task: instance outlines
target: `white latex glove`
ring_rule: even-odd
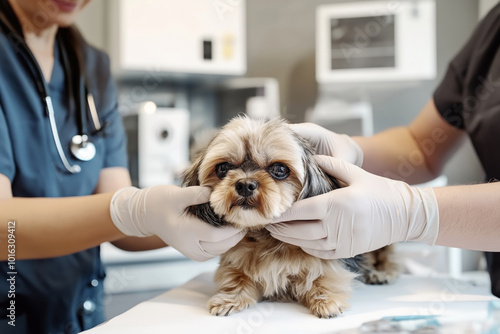
[[[186,207],[209,202],[210,188],[196,186],[183,188],[172,185],[162,185],[143,189],[132,187],[123,188],[115,193],[111,201],[110,208],[111,219],[119,230],[126,235],[141,237],[156,235],[162,239],[165,243],[173,247],[189,258],[198,261],[207,260],[223,253],[238,243],[243,238],[244,233],[232,227],[214,227],[185,212]]]
[[[421,188],[412,187],[405,183],[373,175],[356,166],[335,158],[323,156],[316,157],[321,168],[327,173],[347,183],[347,187],[334,190],[328,193],[296,202],[292,207],[267,228],[273,237],[287,243],[299,246],[309,254],[326,259],[339,258],[347,258],[383,247],[390,244],[402,241],[418,241],[433,245],[436,240],[439,228],[438,205],[432,188]]]
[[[290,128],[309,142],[315,149],[315,154],[320,155],[325,155],[338,158],[361,167],[363,160],[363,152],[359,145],[349,136],[345,134],[338,134],[313,123],[300,123],[298,124],[290,124]]]

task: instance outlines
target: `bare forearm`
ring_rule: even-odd
[[[494,183],[436,188],[434,189],[439,208],[439,215],[440,219],[439,234],[436,243],[440,245],[474,250],[487,251],[500,251],[500,182]]]
[[[113,168],[108,168],[101,171],[99,182],[96,188],[96,193],[106,193],[115,192],[121,188],[131,186],[132,184],[128,170],[124,168],[115,167]],[[167,246],[158,236],[144,237],[128,237],[126,236],[112,242],[113,245],[123,250],[130,251],[137,251],[150,250],[160,248]]]
[[[0,201],[0,257],[1,261],[7,259],[8,221],[15,221],[16,259],[29,259],[59,256],[68,254],[96,246],[105,241],[112,241],[123,237],[122,233],[117,229],[111,220],[109,210],[109,204],[113,193],[79,197],[57,198],[12,198]]]
[[[450,156],[459,146],[465,135],[463,131],[455,128],[446,122],[438,112],[431,98],[418,115],[409,126],[389,129],[370,137],[355,137],[354,139],[360,146],[364,154],[363,168],[373,173],[414,184],[428,181],[440,175],[443,167]]]
[[[364,156],[363,165],[363,169],[375,174],[390,178],[404,181],[413,184],[427,181],[436,177],[427,167],[424,156],[407,127],[397,127],[379,133],[371,137],[353,137],[363,151]]]
[[[123,250],[130,251],[143,251],[152,250],[169,246],[158,237],[156,236],[151,236],[149,237],[126,237],[112,242],[113,245]]]

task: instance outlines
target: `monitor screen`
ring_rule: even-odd
[[[342,18],[333,18],[330,20],[331,52],[331,70],[343,69],[395,67],[395,60],[396,56],[395,45],[395,15],[386,15],[384,16]]]

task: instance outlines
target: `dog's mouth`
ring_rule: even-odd
[[[256,205],[255,201],[248,198],[239,198],[235,203],[231,205],[231,209],[235,207],[238,207],[245,210],[249,210],[254,209]]]

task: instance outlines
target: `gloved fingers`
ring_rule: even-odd
[[[321,155],[317,155],[315,158],[320,168],[328,174],[336,178],[349,184],[358,179],[361,174],[359,173],[364,171],[352,164],[346,162],[340,159]]]
[[[313,123],[297,123],[295,124],[289,124],[289,128],[308,141],[310,141],[314,139],[318,136],[319,128],[322,128],[321,127]],[[311,144],[316,144],[315,142]]]
[[[303,251],[310,255],[323,259],[327,260],[336,259],[342,258],[333,250],[320,250],[308,248],[302,248]]]
[[[201,242],[210,243],[218,243],[230,239],[236,235],[243,233],[242,230],[229,226],[219,227],[215,227],[206,223],[202,221],[197,218],[193,217],[192,219],[196,220],[196,236]]]
[[[216,256],[226,252],[240,242],[246,234],[244,231],[239,231],[238,233],[233,235],[227,239],[217,242],[204,241],[200,241],[200,245],[204,252],[209,254],[213,256]]]
[[[347,135],[343,135],[351,144],[351,150],[349,150],[349,158],[345,160],[350,162],[359,167],[361,167],[363,163],[364,157],[364,153],[361,148],[351,137]]]
[[[188,251],[179,250],[182,254],[191,259],[195,261],[200,262],[206,261],[216,256],[212,255],[206,252],[201,246],[202,245],[198,245],[198,247],[187,250]]]
[[[294,203],[291,208],[284,212],[281,216],[274,218],[271,224],[282,222],[301,220],[309,221],[310,220],[322,220],[326,216],[327,212],[327,205],[325,205],[326,201],[322,199],[326,194],[300,200]]]
[[[296,238],[291,238],[286,236],[278,235],[271,233],[272,237],[285,243],[294,245],[298,246],[302,248],[312,249],[320,251],[327,251],[332,249],[336,246],[326,238],[311,240],[302,239]]]
[[[180,191],[175,193],[176,199],[172,199],[178,201],[180,207],[183,209],[188,206],[196,205],[205,203],[209,202],[210,195],[211,193],[211,189],[207,187],[197,186],[192,186],[184,188],[180,188],[179,187]]]
[[[224,252],[224,246],[226,250],[232,247],[243,238],[244,234],[241,230],[236,229],[232,227],[224,227],[218,228],[210,225],[202,221],[195,217],[191,217],[186,215],[176,223],[175,230],[166,231],[168,234],[164,240],[168,244],[175,248],[187,257],[196,261],[204,261],[212,258]]]
[[[327,238],[328,232],[323,224],[321,220],[301,220],[297,221],[292,221],[284,223],[277,223],[271,224],[266,226],[266,229],[276,238],[283,241],[283,240],[279,238],[288,238],[300,240],[310,240],[314,241]]]

